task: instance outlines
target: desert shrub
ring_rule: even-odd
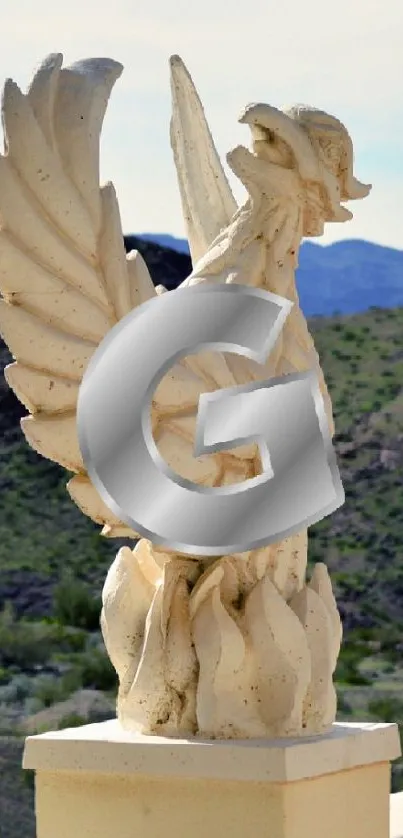
[[[371,683],[360,671],[359,667],[364,657],[368,656],[371,651],[367,644],[358,642],[354,643],[350,641],[342,646],[335,674],[335,679],[338,683],[359,686],[369,685]]]
[[[339,692],[337,698],[337,707],[338,713],[345,715],[349,715],[352,713],[352,709],[350,705],[342,693]]]
[[[68,697],[68,695],[63,695],[62,690],[61,679],[59,679],[54,676],[41,676],[35,680],[34,697],[40,701],[42,707],[46,708],[51,706],[64,698]]]
[[[6,606],[0,614],[0,672],[9,670],[12,666],[14,670],[33,671],[49,662],[52,656],[62,653],[76,653],[85,649],[87,633],[60,625],[54,622],[21,620],[16,619],[10,606]]]
[[[7,684],[0,687],[0,703],[11,704],[19,704],[32,694],[33,681],[29,676],[21,673],[13,676]]]
[[[0,616],[0,666],[5,667],[13,665],[23,669],[29,669],[46,662],[51,654],[53,644],[50,639],[48,627],[43,623],[29,623],[25,621],[17,621],[11,609],[6,606]]]
[[[70,713],[61,719],[58,725],[58,730],[75,727],[79,727],[86,724],[87,720],[86,718],[77,713]]]
[[[8,684],[12,677],[12,673],[10,672],[9,668],[7,668],[0,666],[0,687]]]
[[[403,701],[392,697],[384,697],[371,700],[368,704],[368,712],[377,720],[390,723],[391,722],[403,724]]]
[[[61,719],[57,729],[62,729],[74,727],[78,727],[89,724],[101,722],[110,719],[111,715],[111,712],[96,710],[92,710],[87,717],[82,716],[78,713],[72,712]]]
[[[93,631],[99,629],[100,616],[102,605],[101,598],[93,593],[87,584],[66,574],[54,591],[54,613],[56,618],[62,625],[75,627],[89,631]]]
[[[40,703],[41,707],[48,707],[69,697],[75,692],[81,689],[91,689],[108,692],[117,690],[117,675],[104,650],[95,648],[90,651],[77,654],[71,662],[70,669],[61,676],[40,675],[36,677],[32,691],[32,696]]]
[[[81,672],[79,668],[73,666],[70,670],[60,677],[44,675],[36,678],[33,693],[33,697],[40,702],[41,707],[49,707],[56,703],[64,700],[68,698],[75,692],[83,687]]]
[[[81,674],[82,684],[84,688],[95,689],[102,691],[109,691],[114,690],[117,686],[117,675],[105,651],[101,649],[94,649],[79,656],[77,665]]]

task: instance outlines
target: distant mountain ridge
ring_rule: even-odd
[[[137,236],[143,240],[159,244],[164,247],[175,250],[180,253],[184,253],[189,255],[189,247],[187,239],[178,238],[169,234],[138,233]]]
[[[306,316],[361,313],[372,307],[391,308],[403,306],[403,251],[386,247],[362,240],[344,240],[328,245],[320,245],[304,241],[300,253],[300,263],[297,273],[297,285],[302,309]],[[139,234],[139,238],[147,242],[153,242],[175,251],[183,256],[189,255],[188,241],[165,234],[155,234],[145,233]]]

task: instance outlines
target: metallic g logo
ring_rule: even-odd
[[[206,557],[245,551],[279,541],[330,514],[344,502],[344,494],[318,383],[312,373],[298,374],[205,394],[200,397],[195,456],[255,441],[260,445],[264,474],[233,486],[205,488],[175,475],[161,457],[152,436],[150,416],[151,401],[158,383],[179,358],[204,350],[232,352],[264,363],[280,334],[293,303],[264,291],[239,285],[212,285],[203,283],[158,296],[131,312],[108,334],[91,361],[81,386],[78,405],[78,432],[83,459],[92,482],[109,508],[132,528],[155,543],[183,552]]]

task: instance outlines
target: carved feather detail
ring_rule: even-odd
[[[118,204],[112,184],[99,185],[99,139],[109,94],[122,71],[121,64],[107,59],[87,60],[62,69],[62,55],[50,55],[38,70],[26,95],[10,79],[6,82],[3,95],[3,113],[5,152],[0,163],[0,330],[15,359],[5,372],[7,382],[32,415],[22,420],[22,429],[30,445],[43,456],[56,462],[78,475],[68,483],[69,494],[81,509],[110,533],[124,530],[134,536],[105,506],[86,474],[77,438],[76,409],[80,383],[92,355],[110,329],[136,306],[155,295],[155,289],[142,257],[137,253],[125,254]]]
[[[193,264],[203,257],[220,231],[227,227],[237,210],[237,206],[213,141],[204,113],[203,107],[188,71],[179,56],[171,56],[171,69],[172,113],[170,136],[177,172],[183,212]]]

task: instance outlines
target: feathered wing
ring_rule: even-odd
[[[237,205],[215,147],[199,96],[188,71],[179,56],[172,56],[170,61],[171,71],[172,114],[170,130],[172,148],[176,167],[184,217],[192,259],[194,265],[204,256],[212,243],[223,229],[228,226],[237,209]]]
[[[83,512],[102,526],[104,536],[137,536],[108,509],[88,478],[80,451],[76,426],[76,411],[79,388],[89,360],[109,330],[130,311],[163,289],[155,289],[140,253],[125,254],[118,204],[112,183],[99,188],[99,139],[107,103],[113,85],[122,72],[121,64],[105,59],[90,59],[62,69],[62,55],[50,55],[38,70],[26,95],[12,81],[6,81],[3,98],[5,152],[0,161],[0,331],[16,361],[5,370],[7,382],[31,414],[22,421],[23,432],[34,450],[75,474],[67,485],[70,495]],[[220,458],[193,459],[193,437],[200,393],[235,384],[224,360],[204,355],[204,359],[177,364],[162,381],[154,396],[152,423],[159,449],[173,468],[211,486],[221,480],[225,467],[232,468],[233,458],[225,466]]]
[[[71,496],[87,515],[105,527],[121,527],[120,523],[104,504],[88,478],[82,459],[76,431],[76,409],[79,386],[90,358],[108,331],[135,306],[154,295],[154,286],[140,255],[126,257],[117,202],[112,183],[99,187],[99,138],[108,99],[114,83],[123,71],[121,65],[111,60],[92,59],[62,69],[62,55],[50,55],[38,70],[25,96],[11,79],[5,83],[2,108],[6,152],[0,161],[0,330],[15,359],[5,372],[7,381],[31,415],[22,420],[23,431],[29,443],[36,451],[76,474],[67,485]]]

